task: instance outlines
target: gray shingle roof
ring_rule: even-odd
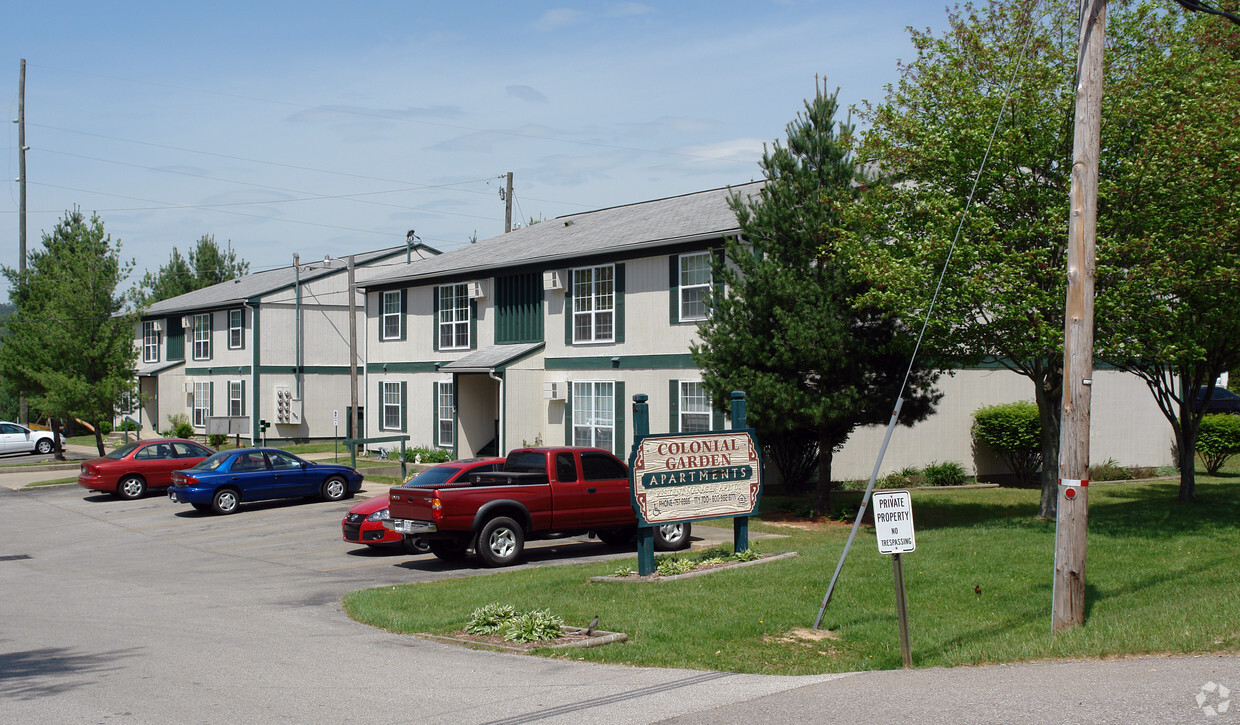
[[[532,352],[544,348],[545,342],[536,342],[532,343],[504,344],[490,346],[470,353],[455,361],[440,366],[440,371],[461,372],[481,372],[495,369],[517,360]]]
[[[264,295],[283,288],[291,287],[297,278],[294,268],[290,266],[249,274],[235,280],[225,282],[154,303],[142,313],[144,317],[156,316],[239,305],[245,300]],[[346,270],[342,263],[328,267],[319,263],[317,267],[308,262],[301,265],[300,281],[304,283],[333,274],[344,274]],[[405,251],[405,245],[355,255],[355,268]],[[417,245],[422,252],[438,253],[429,247]]]
[[[731,194],[756,195],[764,182],[751,182],[746,184],[560,217],[539,223],[448,252],[433,258],[378,275],[358,286],[375,287],[465,273],[478,273],[527,264],[545,264],[602,253],[613,254],[714,238],[738,232],[736,217],[726,202]]]

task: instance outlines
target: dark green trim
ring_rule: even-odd
[[[567,269],[565,272],[567,278],[565,283],[563,313],[564,321],[564,341],[566,346],[572,346],[574,337],[573,330],[573,300],[574,278],[572,269]]]
[[[432,425],[430,439],[432,446],[439,448],[444,448],[440,444],[438,437],[438,409],[441,383],[435,380],[432,384],[432,403],[429,407],[431,411],[431,421]]]
[[[680,381],[672,378],[669,382],[669,422],[668,433],[679,433],[679,401]]]
[[[238,366],[216,365],[209,367],[200,367],[192,368],[187,366],[184,370],[184,375],[191,375],[200,376],[207,375],[229,375],[229,376],[241,374],[243,375],[250,374],[253,368],[250,365]],[[287,368],[292,371],[292,365]]]
[[[251,405],[251,443],[256,445],[260,438],[261,434],[259,430],[261,394],[261,365],[260,322],[259,306],[256,301],[251,301],[251,333],[253,337],[251,368],[252,378]]]
[[[440,313],[440,297],[443,285],[432,287],[432,295],[433,299],[432,303],[433,339],[433,351],[440,351],[440,330],[441,326]]]
[[[314,365],[310,366],[302,366],[300,370],[305,374],[336,375],[347,375],[351,372],[347,365]],[[269,365],[260,367],[260,373],[277,374],[295,374],[298,370],[296,365]],[[365,374],[363,366],[359,365],[358,370],[359,375]]]
[[[547,358],[544,362],[544,370],[572,370],[631,369],[669,368],[674,369],[698,369],[689,353],[677,354],[577,357]]]
[[[565,433],[564,438],[563,445],[568,446],[573,445],[572,401],[573,399],[573,382],[570,381],[566,383],[569,386],[565,396],[564,411],[564,429]]]
[[[407,432],[408,428],[408,408],[407,381],[402,380],[400,383],[400,432]]]
[[[469,350],[477,350],[478,346],[478,328],[477,324],[478,316],[477,300],[470,299],[468,302],[469,324],[469,333],[470,339]]]
[[[404,342],[407,337],[408,300],[408,289],[402,289],[400,295],[400,332],[399,339]]]
[[[423,372],[433,372],[438,371],[440,365],[446,364],[451,361],[440,361],[438,362],[373,362],[369,364],[371,374],[392,373]],[[347,374],[347,367],[345,371]]]

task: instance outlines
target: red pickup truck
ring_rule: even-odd
[[[635,539],[638,524],[631,503],[628,468],[622,461],[603,449],[566,447],[519,448],[510,452],[501,471],[471,474],[449,485],[393,487],[389,493],[389,518],[382,525],[401,534],[423,537],[436,557],[448,561],[461,560],[471,548],[487,566],[505,566],[517,563],[526,541],[590,534],[609,544],[621,545]],[[691,525],[684,521],[654,528],[655,549],[667,551],[685,548],[689,542]]]

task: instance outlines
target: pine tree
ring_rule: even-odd
[[[727,401],[732,390],[746,390],[750,419],[764,442],[813,430],[818,448],[818,477],[815,499],[816,512],[830,513],[831,460],[857,426],[887,422],[910,359],[915,337],[891,316],[857,303],[868,285],[856,275],[851,253],[849,211],[864,190],[852,154],[853,126],[836,122],[837,94],[825,95],[821,87],[787,128],[787,142],[764,152],[761,166],[767,183],[756,197],[731,199],[743,237],[726,243],[726,264],[715,264],[716,281],[724,283],[726,292],[712,301],[712,315],[699,326],[700,342],[691,351],[714,401]],[[929,415],[941,395],[932,387],[938,373],[921,369],[913,371],[901,421],[908,425]]]
[[[32,407],[59,419],[79,418],[94,425],[100,455],[105,454],[99,422],[111,421],[124,393],[136,394],[135,370],[137,349],[134,343],[135,315],[124,313],[125,298],[116,291],[133,266],[121,261],[119,240],[114,246],[97,215],[88,222],[77,208],[42,237],[43,248],[30,251],[24,272],[4,267],[1,271],[8,280],[14,311],[5,321],[6,336],[0,349],[0,370],[5,388],[12,393],[25,393]]]

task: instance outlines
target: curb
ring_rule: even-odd
[[[527,653],[535,649],[564,649],[591,648],[628,640],[627,634],[621,633],[598,631],[595,635],[587,639],[558,644],[549,644],[529,643],[525,646],[508,645],[427,633],[415,633],[414,636],[431,641],[506,652]],[[564,626],[564,632],[570,634],[582,634],[586,629],[578,627]]]

